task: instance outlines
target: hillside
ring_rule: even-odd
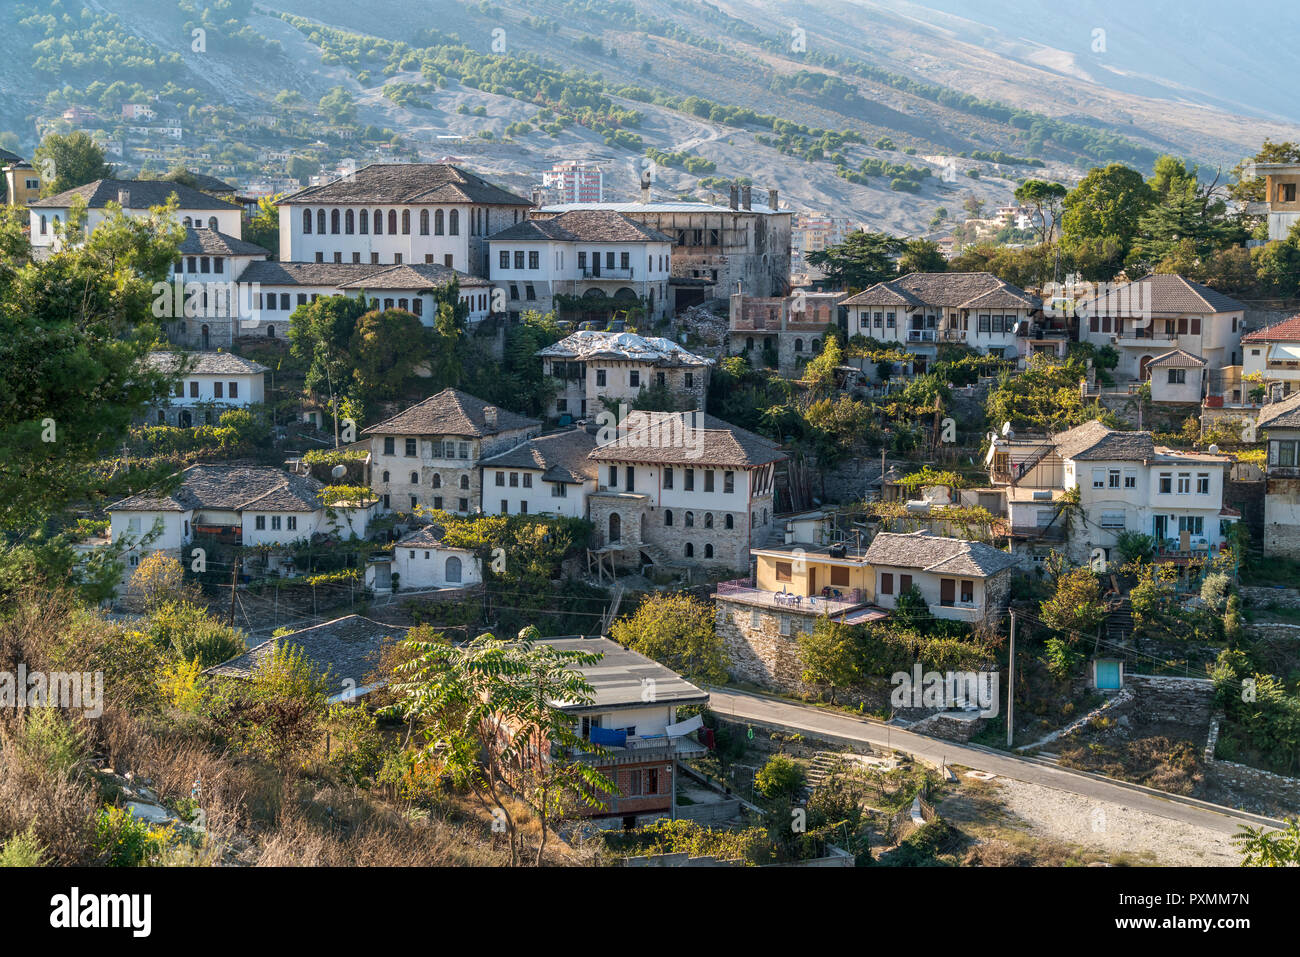
[[[327,170],[348,159],[454,157],[523,191],[556,159],[591,158],[604,163],[608,198],[630,198],[651,149],[657,195],[718,196],[734,176],[777,189],[797,209],[835,212],[896,233],[923,233],[940,207],[954,214],[969,195],[993,205],[1008,201],[1016,182],[1032,174],[1070,182],[1095,163],[1118,160],[1146,167],[1163,151],[1228,169],[1265,139],[1300,138],[1300,127],[1169,81],[1120,81],[1119,67],[1085,70],[1061,51],[1015,35],[1012,0],[996,5],[1002,16],[981,24],[903,0],[802,2],[759,0],[701,3],[684,0],[508,0],[498,3],[320,0],[218,0],[201,10],[190,0],[66,0],[42,11],[20,6],[20,28],[0,36],[0,84],[19,93],[0,106],[0,127],[15,130],[27,151],[70,102],[115,109],[114,80],[137,84],[136,103],[153,96],[187,127],[183,148],[158,149],[124,134],[124,166],[158,169],[184,157],[195,167],[240,180],[285,172],[284,160],[267,156],[286,149]],[[337,87],[348,101],[326,118],[315,104]],[[208,28],[203,49],[195,50],[191,32],[198,23]]]

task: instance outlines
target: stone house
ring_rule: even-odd
[[[745,355],[753,367],[762,367],[765,354],[777,356],[777,369],[783,377],[799,377],[804,364],[821,353],[823,339],[828,327],[838,326],[839,302],[845,298],[844,294],[797,291],[793,296],[777,298],[757,298],[734,292],[730,298],[728,350],[731,355]]]
[[[185,363],[190,367],[174,383],[171,397],[151,409],[147,419],[151,424],[164,424],[182,427],[204,424],[217,425],[222,413],[228,410],[259,405],[264,402],[264,375],[268,368],[258,363],[229,353],[209,352],[192,355],[163,351],[153,351],[146,357],[147,364],[158,371],[179,373]]]
[[[1263,546],[1265,554],[1300,559],[1300,393],[1296,393],[1282,401],[1265,407],[1258,416],[1257,426],[1267,437],[1266,489]]]
[[[417,505],[466,515],[478,509],[481,501],[481,461],[519,445],[540,433],[540,421],[505,410],[450,387],[388,419],[361,431],[369,437],[372,460],[371,483],[384,511],[411,512]]]
[[[589,457],[596,445],[596,437],[582,427],[541,435],[498,455],[480,461],[482,498],[480,505],[484,514],[535,514],[586,518],[588,496],[596,490],[598,467]]]

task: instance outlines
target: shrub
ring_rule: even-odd
[[[94,845],[103,863],[109,866],[129,867],[149,864],[158,857],[166,846],[169,832],[166,828],[151,829],[147,823],[137,818],[125,809],[117,807],[103,807],[96,818]]]
[[[805,777],[802,768],[791,759],[781,755],[774,755],[755,775],[754,784],[758,791],[768,798],[793,798],[804,786]]]

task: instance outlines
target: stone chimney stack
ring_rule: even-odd
[[[126,209],[130,208],[130,199],[131,195],[129,189],[119,189],[118,194],[118,201],[122,208]]]
[[[768,189],[768,205],[774,212],[778,207],[778,200],[779,198],[777,189]]]
[[[738,209],[739,201],[739,186],[735,183],[730,184],[729,205],[730,209],[734,210]]]
[[[749,185],[742,185],[740,190],[741,196],[741,208],[747,210],[751,210],[752,194],[752,187]]]
[[[652,181],[650,169],[646,169],[642,171],[640,178],[640,203],[647,204],[651,202],[651,187]]]
[[[484,417],[486,425],[492,429],[496,429],[498,425],[498,408],[494,406],[486,406],[484,409]]]

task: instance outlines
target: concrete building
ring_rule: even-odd
[[[848,312],[848,333],[903,345],[918,358],[918,373],[934,360],[939,343],[961,343],[988,355],[1012,358],[1020,356],[1017,330],[1043,308],[1040,299],[988,273],[913,273],[875,285],[841,302]]]
[[[264,375],[268,370],[266,366],[229,353],[211,352],[190,355],[155,350],[146,359],[155,370],[178,374],[171,396],[165,404],[151,410],[150,423],[187,427],[202,424],[217,425],[222,413],[228,410],[262,404],[264,400]]]
[[[746,568],[750,548],[765,541],[773,528],[775,464],[786,456],[769,440],[700,412],[672,413],[631,413],[618,424],[615,434],[594,449],[589,458],[599,466],[598,489],[587,498],[597,548],[608,552],[616,563],[638,565],[646,561],[666,565],[696,564],[724,568]]]
[[[635,310],[634,314],[657,323],[668,316],[672,242],[671,238],[628,217],[607,209],[576,209],[545,219],[527,220],[496,233],[489,240],[492,283],[506,292],[506,310],[516,317],[524,310],[555,311],[565,319],[608,319],[620,310]]]
[[[1146,366],[1150,375],[1152,402],[1160,404],[1199,404],[1207,393],[1206,359],[1180,349],[1176,349],[1153,358]]]
[[[25,207],[31,202],[39,198],[41,183],[39,175],[28,162],[17,155],[5,150],[0,150],[0,172],[4,180],[4,197],[7,205]]]
[[[1258,414],[1257,427],[1267,438],[1266,490],[1263,547],[1266,556],[1282,556],[1294,559],[1300,558],[1300,392],[1266,407]]]
[[[485,279],[489,274],[487,237],[527,219],[530,201],[450,164],[372,164],[331,182],[301,190],[279,201],[281,261],[354,261],[382,264],[438,264]]]
[[[249,333],[245,326],[258,304],[257,291],[244,278],[250,264],[265,262],[271,254],[262,247],[208,227],[186,226],[186,235],[179,248],[179,255],[171,270],[171,288],[157,297],[155,313],[159,314],[161,330],[171,342],[184,348],[203,350],[231,347],[235,338]]]
[[[480,461],[522,444],[539,433],[541,422],[497,407],[450,387],[374,426],[364,429],[361,435],[369,437],[372,455],[371,482],[383,510],[409,514],[418,506],[471,515],[482,502]]]
[[[582,329],[536,353],[543,360],[543,373],[561,384],[550,415],[583,418],[600,414],[608,405],[631,404],[648,389],[663,387],[680,406],[704,409],[709,377],[714,361],[691,353],[672,340],[660,337],[645,337],[629,332],[617,333]]]
[[[1247,211],[1252,213],[1257,212],[1267,215],[1269,241],[1287,240],[1291,230],[1300,220],[1300,163],[1267,163],[1254,165],[1254,174],[1263,176],[1265,181],[1265,198],[1263,203],[1250,205]]]
[[[792,211],[779,209],[777,191],[768,190],[766,204],[753,202],[751,187],[733,189],[731,202],[726,206],[700,202],[650,201],[648,189],[643,191],[642,202],[556,205],[535,210],[532,218],[548,218],[579,209],[603,209],[617,212],[672,238],[672,286],[677,292],[674,310],[702,299],[725,299],[737,286],[750,295],[768,297],[785,295],[789,292],[791,257]]]
[[[800,291],[789,297],[771,298],[750,297],[738,292],[730,297],[728,348],[729,354],[746,356],[753,367],[763,367],[772,356],[776,357],[778,370],[783,377],[798,377],[808,361],[820,354],[827,328],[838,326],[839,303],[846,298],[845,294]]]
[[[588,496],[596,490],[598,468],[589,456],[596,446],[596,437],[581,427],[537,436],[505,452],[480,461],[482,500],[479,504],[484,514],[531,514],[586,518]]]
[[[1259,376],[1267,392],[1280,396],[1288,396],[1300,389],[1300,316],[1295,316],[1247,334],[1241,339],[1243,358],[1242,376]]]

